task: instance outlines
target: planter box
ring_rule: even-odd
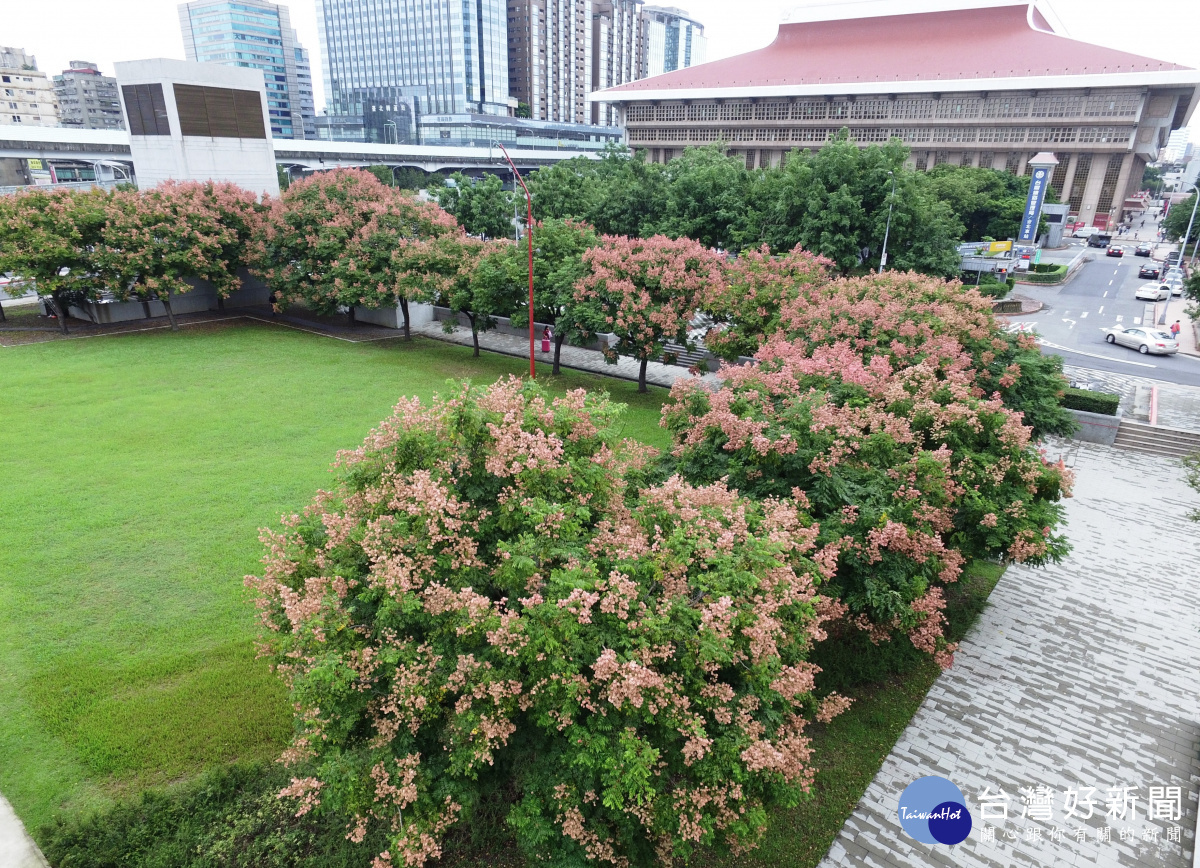
[[[395,329],[403,329],[403,315],[398,305],[390,307],[370,308],[355,306],[355,320]],[[431,305],[420,303],[409,303],[410,327],[416,328],[434,321],[434,309]]]
[[[1081,441],[1111,446],[1115,441],[1121,420],[1119,416],[1112,416],[1084,411],[1066,409],[1080,427],[1072,437]]]

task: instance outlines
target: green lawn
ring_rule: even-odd
[[[496,356],[472,359],[469,349],[424,339],[353,344],[277,327],[240,323],[0,348],[0,429],[4,438],[0,471],[0,789],[34,831],[61,809],[99,807],[118,795],[184,779],[228,761],[270,759],[277,753],[291,729],[281,686],[253,656],[254,619],[241,579],[258,568],[257,529],[304,505],[329,478],[328,467],[336,450],[355,446],[403,394],[427,397],[453,377],[485,382],[523,369],[522,360]],[[628,405],[627,434],[660,447],[668,440],[657,422],[664,389],[638,396],[632,383],[571,373],[546,380],[552,388],[604,389]]]

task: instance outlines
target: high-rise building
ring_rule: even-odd
[[[297,75],[297,90],[305,139],[311,139],[316,138],[315,118],[315,100],[309,51],[297,43],[294,47],[294,53]]]
[[[120,130],[125,128],[118,95],[116,79],[102,74],[96,64],[84,61],[71,61],[68,69],[52,78],[59,107],[60,122],[62,126],[84,129],[115,129]]]
[[[518,101],[509,97],[509,69],[507,35],[507,0],[316,0],[328,118],[323,120],[333,138],[364,138],[369,141],[411,141],[418,135],[419,119],[426,115],[460,115],[466,113],[508,116]]]
[[[57,100],[53,85],[44,73],[37,70],[36,58],[19,48],[0,46],[0,124],[21,124],[31,126],[58,126],[59,120]]]
[[[706,42],[703,25],[693,19],[683,10],[677,8],[646,6],[641,9],[642,46],[641,63],[638,78],[653,76],[701,64],[706,60]]]
[[[589,123],[591,113],[585,97],[592,91],[593,55],[593,0],[508,0],[508,46],[510,95],[528,106],[531,119],[575,123]]]
[[[600,90],[635,80],[639,75],[642,48],[640,18],[642,0],[594,0],[592,23],[592,90]],[[608,103],[592,102],[591,107],[591,120],[593,124],[613,125],[619,122],[617,109]]]
[[[1190,131],[1186,128],[1173,131],[1168,138],[1167,143],[1159,159],[1165,163],[1176,163],[1182,160],[1189,139]]]
[[[178,6],[186,58],[190,61],[227,65],[261,70],[265,81],[272,134],[279,137],[301,139],[306,137],[306,130],[313,129],[314,113],[311,104],[311,69],[306,80],[301,78],[300,63],[307,65],[307,54],[299,44],[291,25],[288,7],[263,0],[195,0]],[[305,90],[309,95],[309,106],[305,106]]]

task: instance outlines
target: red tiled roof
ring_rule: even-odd
[[[781,24],[775,41],[763,49],[616,86],[603,93],[614,95],[644,91],[801,85],[942,81],[1047,76],[1151,72],[1190,69],[1179,65],[1073,40],[1053,33],[1039,13],[1031,10],[1038,28],[1030,25],[1028,3],[1009,6],[814,22]]]

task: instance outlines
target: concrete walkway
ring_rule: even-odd
[[[638,379],[640,362],[622,355],[615,365],[609,364],[599,351],[563,345],[560,360],[563,367],[634,381]],[[488,331],[479,335],[480,349],[528,359],[528,339],[495,331]],[[686,367],[649,361],[647,368],[647,383],[668,388],[678,379],[692,377]],[[472,338],[469,328],[458,326],[453,333],[445,333],[441,322],[434,322],[413,328],[413,333],[436,339],[472,347]],[[535,361],[539,372],[550,373],[554,352],[542,353],[540,339],[536,343]],[[719,382],[713,373],[704,374],[704,380],[715,384]]]
[[[0,796],[0,868],[48,868],[48,864],[34,842],[29,836],[7,800]]]
[[[835,842],[821,867],[888,868],[1043,866],[1192,868],[1200,777],[1200,532],[1185,516],[1200,500],[1185,483],[1177,462],[1088,444],[1052,443],[1050,455],[1061,454],[1078,474],[1075,497],[1065,503],[1074,553],[1062,564],[1042,569],[1013,566],[1001,578],[986,609],[956,655],[955,664],[938,679]],[[921,845],[902,832],[897,817],[898,797],[911,780],[928,775],[946,776],[961,788],[974,821],[970,837],[955,847]],[[1037,786],[1050,790],[1049,819],[1038,801]],[[1078,809],[1068,817],[1067,796],[1074,791]],[[1122,795],[1137,797],[1132,808],[1121,808]],[[1149,799],[1159,796],[1156,809],[1148,818]]]

